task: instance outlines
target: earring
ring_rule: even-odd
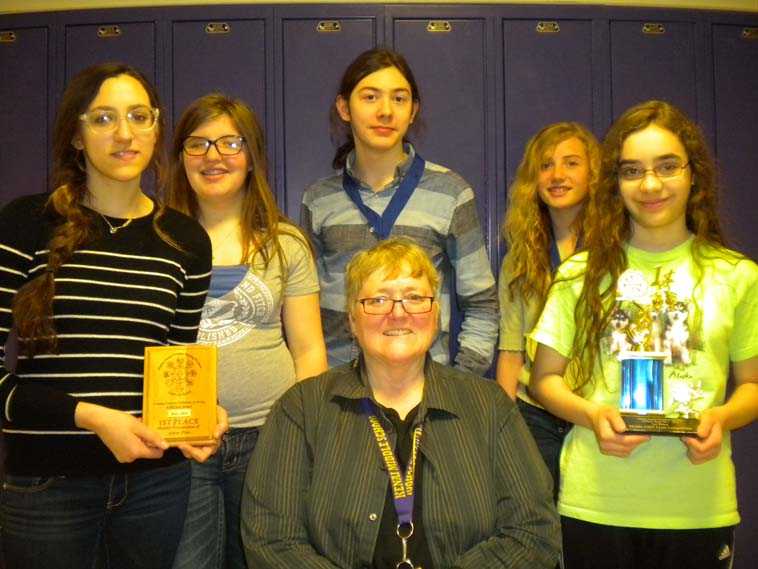
[[[86,173],[86,163],[83,156],[83,150],[79,149],[77,152],[75,160],[78,169],[83,172]]]

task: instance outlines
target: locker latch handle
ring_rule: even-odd
[[[227,34],[231,32],[231,27],[229,23],[223,22],[210,22],[206,24],[204,29],[206,34]]]
[[[656,35],[665,34],[665,28],[663,24],[659,23],[644,23],[642,26],[642,34]]]
[[[449,21],[443,20],[432,20],[427,23],[426,31],[432,33],[448,33],[452,31],[452,25]]]
[[[326,33],[341,32],[341,22],[334,20],[325,20],[323,21],[319,21],[316,27],[317,32],[322,33]]]
[[[102,25],[97,28],[97,37],[102,38],[109,38],[118,37],[122,35],[121,27],[117,25]]]
[[[551,33],[560,33],[560,26],[558,22],[554,21],[539,21],[536,26],[536,32],[544,34]]]

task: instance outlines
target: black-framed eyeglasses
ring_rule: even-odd
[[[648,172],[652,172],[660,179],[670,179],[678,176],[690,165],[690,161],[682,164],[679,160],[665,160],[650,168],[644,168],[635,164],[623,164],[618,169],[618,176],[621,180],[628,181],[640,181],[645,177]]]
[[[364,313],[371,315],[386,315],[391,313],[394,309],[396,303],[400,303],[407,314],[421,314],[430,312],[432,308],[434,297],[432,296],[410,295],[400,299],[394,299],[386,297],[370,297],[357,300],[363,307]]]
[[[117,110],[110,108],[96,108],[79,115],[79,120],[85,123],[93,132],[101,134],[114,132],[118,127],[121,120],[121,116]],[[128,110],[124,117],[132,130],[137,131],[148,131],[153,129],[157,123],[160,113],[159,109],[143,105],[139,105]]]
[[[190,136],[184,139],[182,146],[185,153],[191,156],[202,156],[206,155],[212,145],[214,146],[219,154],[225,156],[231,156],[239,154],[243,149],[245,141],[244,137],[236,135],[226,135],[213,140],[202,137]]]

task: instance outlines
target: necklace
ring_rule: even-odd
[[[115,234],[120,230],[125,228],[132,222],[133,218],[128,218],[123,224],[116,226],[112,225],[105,215],[99,214],[107,225],[109,229],[110,234]]]

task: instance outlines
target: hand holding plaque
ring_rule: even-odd
[[[149,347],[145,349],[144,368],[143,422],[160,433],[169,444],[174,446],[178,443],[189,443],[197,445],[213,444],[217,420],[216,357],[216,347],[212,345],[174,346]]]

